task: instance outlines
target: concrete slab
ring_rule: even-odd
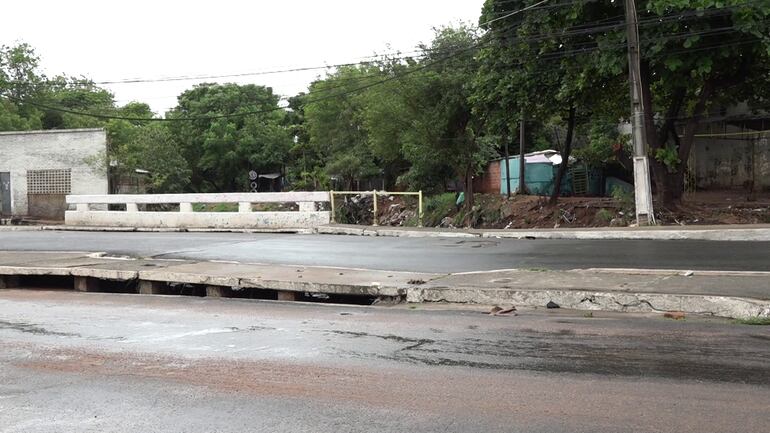
[[[316,228],[316,232],[322,234],[363,235],[397,237],[470,237],[524,239],[571,239],[594,240],[620,240],[625,239],[648,240],[680,240],[685,239],[723,241],[770,241],[770,225],[678,226],[661,226],[609,228],[541,229],[503,230],[491,229],[459,229],[400,227],[368,227],[335,224]]]
[[[673,310],[730,317],[770,316],[770,274],[759,272],[700,272],[696,273],[670,270],[649,271],[587,270],[556,271],[536,270],[507,270],[445,274],[383,271],[328,267],[289,266],[185,260],[135,259],[117,259],[82,253],[1,252],[0,257],[0,275],[5,275],[4,284],[8,286],[8,276],[43,275],[74,276],[79,289],[93,291],[93,279],[124,280],[139,280],[139,293],[160,294],[167,283],[183,283],[207,286],[212,296],[223,293],[212,288],[251,288],[277,290],[286,300],[295,296],[286,293],[302,292],[404,298],[409,302],[444,302],[478,304],[513,304],[519,306],[543,307],[551,300],[563,307],[590,310],[647,312]]]

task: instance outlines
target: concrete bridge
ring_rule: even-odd
[[[65,224],[75,226],[94,226],[156,228],[309,228],[330,224],[331,212],[322,204],[330,202],[329,192],[286,192],[284,193],[238,193],[115,195],[69,195],[65,198],[68,205],[75,205],[75,210],[70,210],[65,213]],[[193,204],[237,204],[237,211],[226,212],[194,211]],[[254,211],[252,205],[256,203],[297,204],[297,210],[275,211]],[[108,210],[110,205],[124,205],[126,210]],[[170,205],[165,209],[160,205]]]

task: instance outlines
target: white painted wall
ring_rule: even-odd
[[[225,229],[236,228],[240,229],[259,228],[310,228],[330,224],[331,211],[317,211],[317,203],[328,203],[330,199],[330,192],[313,192],[257,193],[170,194],[126,195],[68,195],[66,201],[71,205],[75,205],[77,209],[65,212],[65,221],[66,225],[81,226],[127,227],[139,228],[220,228]],[[197,203],[238,203],[238,212],[194,212],[192,206]],[[299,210],[279,212],[252,211],[252,203],[279,203],[299,203]],[[139,204],[158,204],[156,203],[179,204],[179,211],[139,211]],[[126,204],[126,211],[109,211],[94,208],[106,204]]]
[[[98,170],[87,162],[89,158],[95,159],[106,152],[107,139],[105,129],[73,129],[63,130],[8,132],[0,132],[0,172],[11,172],[12,206],[13,215],[23,216],[28,214],[26,170],[59,169],[71,169],[72,194],[108,194],[108,179],[106,169]]]

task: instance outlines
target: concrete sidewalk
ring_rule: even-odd
[[[377,226],[343,225],[337,224],[313,228],[259,229],[202,229],[168,228],[100,227],[89,227],[58,225],[0,226],[0,231],[33,231],[37,230],[56,231],[125,232],[216,232],[318,234],[420,238],[431,237],[454,238],[500,238],[523,239],[571,239],[594,240],[700,240],[723,241],[770,241],[770,225],[667,226],[609,228],[531,229],[504,230],[500,229],[457,229]]]
[[[285,266],[213,261],[114,258],[79,252],[0,252],[0,288],[18,286],[20,276],[60,276],[74,278],[74,288],[84,291],[99,291],[99,280],[135,282],[139,293],[162,294],[158,284],[179,283],[205,286],[207,295],[226,296],[244,289],[278,290],[278,299],[293,299],[295,293],[317,293],[377,297],[393,301],[422,302],[443,302],[488,305],[514,305],[522,307],[545,307],[550,301],[568,309],[641,312],[674,311],[730,317],[770,316],[770,272],[743,272],[593,269],[564,271],[508,270],[446,274],[384,271],[328,267]]]
[[[745,241],[770,241],[770,224],[755,225],[678,226],[622,227],[551,229],[516,229],[512,230],[492,229],[458,229],[402,227],[385,227],[346,225],[332,225],[315,228],[315,232],[321,234],[358,235],[363,236],[426,237],[502,238],[523,239],[573,239],[596,240],[620,240],[624,239],[645,240],[684,240]]]

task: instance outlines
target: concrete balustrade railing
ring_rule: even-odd
[[[284,193],[225,193],[203,194],[91,195],[68,195],[66,199],[67,203],[75,206],[75,210],[68,210],[65,214],[66,225],[154,228],[306,228],[329,224],[331,217],[330,211],[319,211],[317,204],[330,202],[329,192],[286,192]],[[299,211],[251,211],[254,203],[298,203]],[[220,204],[238,204],[238,212],[196,212],[193,208],[193,204]],[[179,211],[152,211],[140,210],[140,205],[179,204]],[[111,211],[104,205],[125,205],[126,211]]]

